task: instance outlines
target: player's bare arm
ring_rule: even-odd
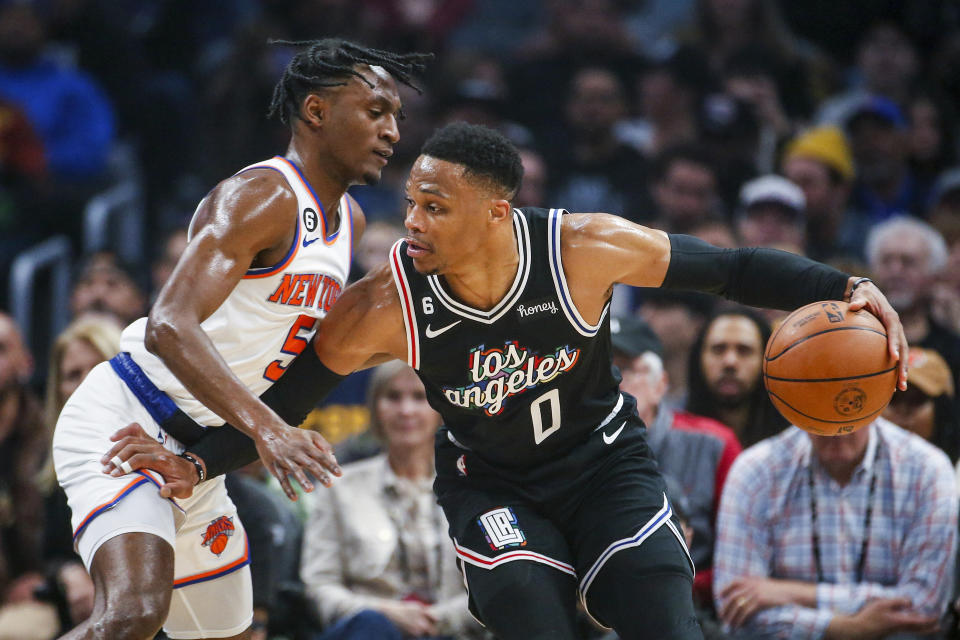
[[[607,213],[564,215],[561,231],[561,250],[565,274],[578,309],[587,321],[596,322],[612,292],[614,282],[643,287],[665,287],[704,291],[756,306],[791,309],[819,299],[835,298],[849,301],[854,311],[864,308],[879,318],[887,330],[889,348],[893,357],[900,358],[899,387],[906,389],[907,342],[899,318],[881,291],[869,280],[852,276],[841,279],[836,271],[802,257],[771,249],[723,250],[686,236],[670,236],[661,231],[647,228]]]
[[[340,375],[344,375],[394,359],[405,360],[407,348],[404,322],[399,298],[390,268],[385,263],[372,271],[366,276],[346,289],[323,321],[314,340],[315,351],[321,362],[332,371]]]
[[[192,240],[152,309],[146,331],[146,347],[160,357],[171,371],[199,401],[253,439],[267,468],[278,477],[293,474],[307,488],[313,488],[300,468],[321,465],[335,473],[337,468],[329,445],[316,434],[300,433],[292,429],[243,385],[231,371],[201,327],[201,323],[220,306],[250,267],[274,264],[284,256],[295,237],[297,208],[295,196],[274,171],[254,170],[225,181],[202,203],[192,224]]]
[[[324,320],[313,342],[315,355],[305,353],[295,359],[280,382],[267,391],[263,397],[276,396],[275,406],[285,408],[287,420],[296,422],[350,372],[406,357],[406,338],[399,300],[389,267],[385,265],[346,289]],[[116,443],[103,457],[104,463],[117,455],[134,469],[147,468],[160,472],[166,480],[160,492],[164,497],[187,498],[201,478],[194,464],[164,449],[137,425],[131,424],[118,431],[112,438]],[[257,452],[252,440],[228,425],[208,432],[200,442],[191,447],[206,477],[212,477],[255,460]],[[324,485],[330,485],[329,466],[322,467],[309,458],[301,466]],[[288,478],[278,478],[286,495],[293,500],[297,498]],[[219,462],[207,469],[205,458],[208,450],[216,452]],[[305,488],[313,486],[308,481],[297,478]],[[309,437],[320,435],[307,431],[301,431]],[[323,450],[328,451],[326,442],[322,441]]]
[[[613,285],[619,283],[640,287],[659,287],[663,281],[670,261],[670,246],[666,233],[634,224],[620,217],[604,213],[578,213],[563,216],[561,231],[561,253],[565,275],[576,305],[586,321],[595,325],[612,293]]]

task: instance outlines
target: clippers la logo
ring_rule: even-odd
[[[510,507],[501,507],[485,513],[478,518],[478,522],[491,549],[496,551],[511,547],[525,546],[527,541],[523,532],[517,525],[517,518]]]
[[[229,539],[235,532],[235,528],[232,517],[221,516],[211,522],[207,527],[202,537],[202,546],[209,547],[211,552],[218,556],[225,550]]]
[[[338,298],[341,292],[341,285],[331,277],[323,274],[296,274],[286,273],[275,290],[267,299],[270,302],[286,305],[300,307],[317,308],[327,312]]]
[[[541,384],[549,382],[564,372],[573,368],[579,360],[580,349],[573,349],[565,345],[557,348],[554,353],[542,357],[512,341],[502,348],[484,349],[483,344],[471,350],[468,359],[470,384],[462,387],[442,388],[447,401],[456,406],[468,409],[484,409],[487,415],[492,416],[501,413],[506,399]]]

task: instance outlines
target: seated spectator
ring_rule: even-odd
[[[79,71],[56,64],[49,55],[46,38],[46,26],[33,3],[12,2],[0,6],[0,95],[22,106],[44,144],[48,166],[53,177],[62,182],[76,182],[94,179],[103,175],[106,170],[108,156],[114,136],[113,109],[101,90],[89,76]]]
[[[513,200],[513,205],[518,208],[530,206],[537,207],[547,206],[548,201],[546,193],[548,181],[547,165],[542,155],[536,150],[529,148],[520,148],[519,153],[523,169],[523,176],[520,188]]]
[[[740,195],[740,207],[737,219],[739,232],[744,245],[772,247],[794,252],[803,255],[805,247],[805,234],[804,213],[806,205],[804,193],[799,187],[787,179],[776,175],[766,175],[750,181],[742,187]]]
[[[151,300],[154,300],[170,276],[180,257],[185,250],[188,243],[188,233],[186,227],[178,227],[166,232],[162,245],[162,253],[154,259],[151,265]]]
[[[772,405],[761,380],[763,351],[772,331],[766,321],[756,312],[746,307],[734,306],[722,309],[709,320],[694,342],[689,355],[687,412],[712,418],[733,429],[742,445],[746,447],[780,431],[787,423]]]
[[[960,336],[933,318],[931,311],[932,286],[946,265],[948,253],[944,238],[929,225],[917,219],[903,216],[876,225],[869,234],[866,245],[870,271],[877,283],[899,315],[909,344],[931,349],[940,354],[950,367],[954,377],[954,388],[958,388],[960,372]]]
[[[667,404],[675,408],[682,408],[686,405],[688,388],[688,370],[691,348],[707,319],[713,312],[714,299],[704,294],[662,289],[652,289],[643,291],[643,302],[638,314],[651,326],[663,345],[662,359],[670,385],[666,397]]]
[[[40,402],[26,385],[33,372],[33,360],[22,340],[21,333],[10,316],[0,311],[0,458],[3,462],[0,466],[0,605],[20,604],[31,600],[34,588],[42,584],[41,567],[41,550],[43,539],[43,508],[39,476],[48,453],[49,443],[43,420]]]
[[[686,506],[684,513],[691,530],[692,542],[690,552],[697,569],[694,581],[694,592],[700,606],[711,607],[712,562],[715,520],[725,478],[741,447],[731,429],[714,420],[669,408],[663,402],[668,386],[668,380],[660,355],[660,341],[649,326],[640,319],[626,317],[611,319],[611,339],[613,350],[613,361],[622,374],[621,389],[636,398],[638,414],[647,427],[647,439],[662,472],[676,481]]]
[[[820,261],[834,258],[863,259],[863,247],[870,223],[866,216],[847,207],[854,177],[854,165],[849,145],[843,132],[838,127],[826,126],[813,129],[799,135],[789,142],[783,156],[783,174],[802,189],[805,197],[806,235],[807,255]]]
[[[684,145],[663,150],[654,160],[652,176],[652,196],[656,207],[654,227],[672,233],[687,233],[694,226],[707,220],[723,217],[718,172],[709,153],[699,146]]]
[[[856,67],[850,77],[860,82],[837,95],[830,97],[821,104],[815,119],[820,124],[842,125],[862,103],[864,99],[874,95],[882,95],[899,104],[906,104],[910,91],[921,69],[917,48],[910,40],[903,25],[889,19],[880,19],[867,26],[857,44]]]
[[[51,459],[47,456],[47,465],[41,475],[41,487],[44,493],[44,512],[43,558],[47,566],[47,583],[44,597],[63,610],[61,614],[61,632],[65,632],[87,619],[92,611],[94,591],[92,580],[74,552],[69,509],[65,495],[56,482]],[[111,315],[86,314],[71,323],[55,340],[50,352],[44,407],[47,449],[57,418],[66,402],[93,367],[116,354],[120,347],[120,326]]]
[[[875,223],[897,215],[918,215],[924,211],[928,195],[928,191],[919,184],[908,163],[907,122],[899,107],[888,99],[881,96],[871,96],[863,101],[855,110],[846,124],[857,169],[857,177],[852,196],[852,206]]]
[[[880,638],[903,632],[921,635],[936,631],[953,587],[953,558],[956,551],[958,503],[953,471],[945,454],[923,440],[882,418],[849,435],[831,437],[810,435],[794,427],[743,452],[730,471],[720,504],[714,567],[714,592],[720,617],[747,638]]]
[[[960,457],[960,425],[954,403],[955,391],[951,371],[941,356],[934,351],[912,346],[909,353],[908,386],[906,391],[897,390],[883,414],[885,418],[929,441],[945,452],[954,464]]]
[[[70,307],[74,318],[86,312],[106,313],[115,317],[121,325],[125,326],[146,314],[146,300],[141,288],[138,284],[129,268],[122,264],[116,255],[108,251],[100,251],[88,257],[81,268],[70,297]]]
[[[665,149],[695,142],[698,131],[697,109],[701,91],[710,84],[705,63],[698,53],[689,48],[682,48],[663,59],[655,60],[638,75],[635,90],[640,117],[620,123],[617,127],[617,135],[649,157],[656,155]]]
[[[317,640],[453,636],[463,638],[480,627],[470,619],[466,595],[447,533],[447,523],[432,493],[434,436],[441,419],[427,404],[425,389],[413,370],[401,362],[394,362],[379,367],[372,377],[370,391],[371,430],[384,441],[385,453],[344,466],[344,476],[330,489],[318,493],[305,529],[301,576],[326,628]]]
[[[636,149],[620,141],[615,134],[615,125],[627,115],[627,104],[623,86],[615,71],[600,67],[588,67],[577,72],[571,81],[565,105],[566,123],[561,135],[553,135],[544,140],[551,184],[551,199],[564,203],[571,211],[608,211],[635,221],[649,220],[648,196],[646,186],[646,160]]]

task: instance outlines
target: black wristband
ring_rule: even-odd
[[[312,345],[293,361],[283,376],[259,398],[272,409],[288,424],[298,426],[313,408],[345,377],[330,370],[317,358]],[[248,436],[228,423],[220,427],[208,428],[202,438],[189,446],[206,464],[208,478],[213,478],[246,465],[256,460],[258,456],[255,442]]]
[[[186,451],[182,453],[179,456],[191,462],[195,466],[199,479],[197,484],[203,483],[206,479],[206,475],[204,467],[196,457]]]

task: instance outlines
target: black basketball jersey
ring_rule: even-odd
[[[440,277],[419,275],[406,253],[406,243],[400,240],[391,250],[390,260],[403,311],[407,335],[408,363],[417,371],[426,388],[429,404],[442,415],[450,440],[501,467],[522,468],[558,457],[586,439],[590,432],[633,410],[632,399],[619,393],[619,377],[612,368],[608,302],[597,325],[586,323],[573,305],[563,271],[560,250],[561,209],[514,208],[513,221],[520,261],[514,282],[502,300],[488,311],[471,308],[454,298]]]

